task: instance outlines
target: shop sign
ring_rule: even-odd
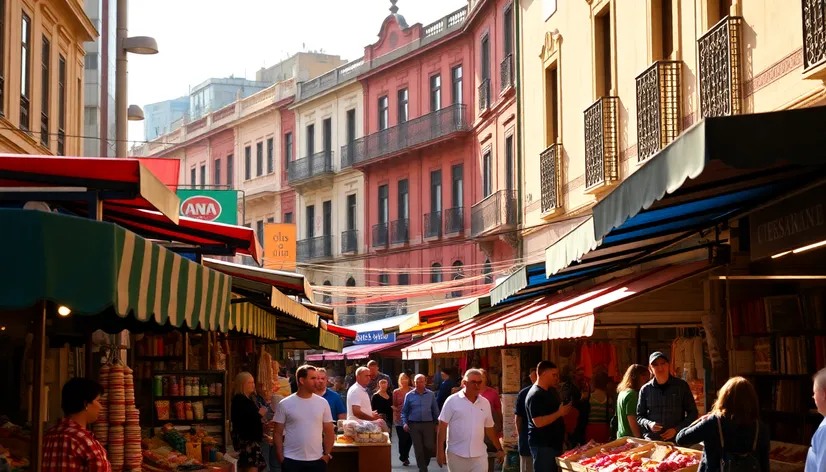
[[[208,190],[178,189],[177,194],[181,202],[180,215],[186,217],[205,221],[221,223],[233,225],[237,225],[237,192],[233,190]]]
[[[374,331],[358,332],[354,344],[377,344],[395,342],[396,340],[396,333],[385,333],[381,330]]]
[[[270,223],[264,225],[264,239],[263,243],[264,251],[264,267],[268,269],[294,271],[296,266],[296,225],[283,223]]]
[[[751,254],[751,260],[761,259],[826,240],[826,190],[822,187],[817,187],[799,195],[783,200],[769,207],[754,213],[749,217]]]

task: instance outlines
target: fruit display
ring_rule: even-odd
[[[350,438],[357,443],[381,443],[388,442],[389,438],[386,433],[389,429],[383,419],[373,421],[359,420],[343,420],[339,421],[339,427],[343,431],[343,435]]]
[[[701,453],[679,448],[669,445],[649,444],[638,447],[632,441],[579,462],[590,471],[610,472],[673,472],[697,466],[699,462]]]
[[[571,458],[587,451],[593,448],[600,446],[601,444],[594,441],[595,440],[590,440],[589,442],[576,448],[567,451],[558,457],[561,460],[565,460]]]

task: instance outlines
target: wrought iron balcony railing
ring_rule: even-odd
[[[328,258],[332,257],[332,235],[324,235],[316,237],[297,241],[296,256],[298,261],[305,261]]]
[[[464,213],[462,207],[448,208],[444,212],[445,223],[444,232],[449,235],[462,233],[464,230]]]
[[[490,108],[490,79],[485,78],[487,79],[483,79],[478,88],[478,101],[479,109],[480,113],[481,113]]]
[[[699,85],[700,111],[703,118],[710,117],[738,115],[741,111],[742,84],[741,61],[741,40],[742,18],[729,16],[724,18],[698,39],[699,69]]]
[[[618,97],[603,97],[599,99],[584,112],[585,143],[585,169],[586,191],[615,182],[618,178],[618,162],[619,158],[618,145]]]
[[[508,54],[503,60],[500,65],[500,79],[501,92],[503,92],[509,88],[514,86],[514,67],[513,54]]]
[[[552,144],[540,154],[541,205],[541,212],[544,214],[561,207],[560,192],[561,180],[559,160],[561,156],[561,144]]]
[[[334,154],[332,150],[325,150],[308,157],[302,158],[288,163],[288,182],[292,184],[318,176],[333,173],[332,159]]]
[[[424,215],[424,238],[428,239],[441,237],[442,233],[442,211],[435,211]]]
[[[389,234],[388,227],[388,223],[384,222],[373,225],[372,230],[372,247],[377,248],[382,248],[388,246],[388,238]]]
[[[353,142],[342,146],[341,149],[341,170],[352,166],[355,153],[355,143]]]
[[[512,190],[500,190],[488,196],[473,206],[471,210],[471,232],[473,237],[507,226],[516,225],[516,192]]]
[[[825,63],[826,63],[826,0],[801,0],[802,5],[803,29],[803,58],[804,72],[807,72]]]
[[[391,222],[391,240],[392,244],[401,244],[409,242],[409,219],[407,218],[396,220]]]
[[[682,130],[682,112],[681,61],[657,61],[645,71],[636,78],[637,124],[637,131],[638,163],[652,156],[676,138]]]
[[[347,157],[349,165],[356,165],[402,151],[409,148],[426,144],[459,132],[466,132],[470,130],[465,104],[453,104],[434,112],[415,118],[396,126],[359,138],[350,144]]]
[[[358,253],[358,230],[349,230],[341,232],[341,254]]]

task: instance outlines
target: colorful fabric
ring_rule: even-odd
[[[43,440],[43,458],[42,471],[47,472],[111,472],[111,466],[107,458],[105,449],[95,438],[93,433],[82,427],[76,422],[68,418],[64,418],[46,433]]]

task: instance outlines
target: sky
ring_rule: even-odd
[[[376,41],[381,24],[389,13],[390,0],[177,0],[130,0],[129,5],[128,31],[130,36],[151,36],[157,40],[159,53],[155,55],[129,55],[129,103],[141,106],[186,95],[190,88],[209,78],[234,76],[254,79],[257,69],[271,66],[297,52],[315,50],[353,60],[361,57],[365,46]],[[467,0],[397,0],[397,6],[409,25],[420,23],[427,25],[467,4]],[[129,122],[129,140],[143,141],[143,122]]]

